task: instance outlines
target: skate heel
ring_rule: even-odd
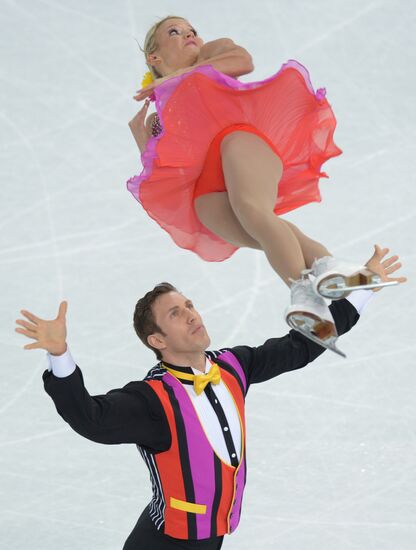
[[[287,312],[286,317],[286,321],[290,327],[316,343],[332,351],[345,358],[346,356],[336,345],[337,338],[338,338],[335,324],[329,320],[323,319],[310,311],[298,310],[292,310]]]
[[[350,275],[345,275],[341,273],[332,273],[318,281],[316,285],[317,292],[322,296],[329,299],[336,300],[344,298],[349,295],[352,291],[362,289],[370,289],[396,285],[399,282],[395,281],[382,283],[380,276],[365,268]]]

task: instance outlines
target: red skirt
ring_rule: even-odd
[[[220,149],[223,138],[227,135],[235,131],[245,131],[256,135],[262,138],[278,156],[276,148],[272,142],[261,132],[257,129],[247,124],[234,124],[220,131],[211,143],[206,156],[202,172],[196,182],[194,194],[194,199],[202,195],[214,192],[222,192],[227,191],[222,166],[221,151]]]
[[[261,137],[280,158],[283,164],[283,172],[279,182],[274,212],[282,214],[309,203],[321,201],[318,183],[321,177],[328,177],[321,170],[322,163],[342,153],[333,140],[336,121],[323,89],[314,92],[306,68],[291,60],[275,76],[260,82],[242,83],[217,71],[210,66],[199,67],[189,73],[170,79],[155,89],[156,109],[163,129],[159,136],[150,139],[142,156],[143,170],[141,174],[128,180],[128,188],[153,219],[168,232],[178,246],[191,250],[207,261],[224,261],[238,249],[211,232],[199,221],[194,208],[194,198],[208,193],[226,191],[221,159],[220,144],[225,135],[237,130],[251,132]]]

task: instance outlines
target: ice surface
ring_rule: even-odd
[[[416,547],[415,392],[414,281],[416,110],[415,102],[416,8],[412,0],[360,1],[166,1],[3,0],[0,6],[0,167],[2,195],[0,224],[2,381],[0,393],[1,433],[0,451],[1,549],[120,550],[151,494],[147,470],[134,446],[100,446],[78,436],[60,418],[42,387],[45,353],[23,351],[24,338],[14,332],[14,321],[23,307],[45,317],[55,316],[60,299],[68,299],[69,343],[93,395],[141,378],[155,362],[152,353],[140,344],[131,326],[135,301],[159,281],[170,280],[195,301],[211,334],[213,348],[241,344],[255,345],[287,331],[282,315],[289,293],[260,252],[241,250],[223,264],[204,263],[191,253],[178,249],[125,189],[125,180],[140,171],[139,156],[127,124],[139,107],[132,99],[146,69],[134,38],[143,43],[145,32],[156,19],[171,13],[187,16],[206,41],[226,36],[251,51],[256,71],[243,79],[258,80],[271,75],[288,59],[295,58],[309,68],[315,88],[325,86],[338,120],[336,141],[345,153],[324,165],[331,178],[321,183],[323,200],[288,215],[304,232],[325,243],[332,252],[357,261],[367,260],[376,242],[400,254],[409,283],[377,294],[352,332],[338,342],[348,356],[347,361],[327,352],[310,367],[251,388],[248,398],[248,479],[240,528],[223,542],[226,549],[345,550],[411,550]]]

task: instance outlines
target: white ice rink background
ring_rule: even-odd
[[[69,300],[68,323],[71,352],[83,371],[88,390],[95,395],[143,377],[156,359],[140,342],[132,329],[132,312],[137,299],[159,281],[169,280],[196,302],[212,338],[211,349],[241,344],[257,345],[272,336],[288,332],[281,315],[290,295],[260,252],[241,250],[225,263],[205,263],[190,252],[178,248],[148,216],[125,188],[125,180],[140,171],[139,155],[127,125],[140,106],[131,99],[146,69],[134,38],[142,44],[146,30],[159,18],[172,13],[189,18],[205,41],[228,36],[252,53],[256,70],[242,80],[260,80],[273,74],[291,57],[308,67],[315,88],[324,86],[338,120],[335,140],[345,153],[324,165],[331,179],[321,181],[322,200],[286,215],[308,234],[326,244],[333,253],[364,263],[376,242],[400,254],[409,283],[377,293],[355,328],[338,342],[349,357],[345,360],[329,352],[304,369],[252,387],[248,395],[248,480],[239,530],[223,542],[226,550],[272,549],[293,550],[413,550],[416,546],[416,420],[415,310],[416,6],[411,0],[380,0],[160,1],[0,0],[0,171],[2,195],[0,225],[1,304],[0,477],[0,547],[9,550],[119,550],[151,496],[147,470],[134,445],[103,446],[81,438],[63,422],[43,388],[41,376],[46,364],[44,351],[24,351],[25,338],[14,332],[14,322],[23,307],[43,317],[55,317],[60,299]]]

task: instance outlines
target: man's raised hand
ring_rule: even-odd
[[[399,261],[399,255],[394,255],[384,259],[389,252],[389,248],[381,248],[377,243],[374,247],[374,255],[366,262],[366,266],[372,271],[380,276],[382,282],[389,282],[396,281],[399,283],[403,283],[407,281],[407,278],[403,276],[397,277],[392,277],[391,275],[400,269],[402,265]],[[374,288],[374,292],[381,290],[381,288]]]
[[[53,355],[61,355],[67,350],[66,339],[67,332],[66,329],[66,314],[68,305],[66,301],[60,303],[58,314],[56,318],[52,320],[41,319],[30,312],[26,310],[21,310],[21,314],[28,320],[20,319],[16,319],[16,324],[21,325],[14,330],[36,341],[32,343],[25,345],[23,349],[44,349]]]

